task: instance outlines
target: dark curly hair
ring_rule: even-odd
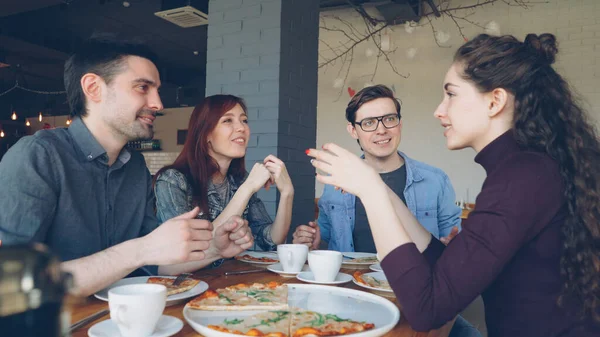
[[[489,92],[496,88],[502,88],[514,95],[515,103],[513,122],[513,132],[518,143],[525,148],[546,153],[558,162],[566,186],[565,195],[569,214],[562,228],[563,244],[560,266],[560,270],[565,282],[562,293],[558,301],[560,305],[567,298],[580,301],[583,316],[589,315],[598,320],[600,292],[600,144],[594,128],[588,120],[587,115],[577,102],[567,83],[552,67],[558,50],[555,36],[551,34],[528,34],[522,43],[512,36],[495,37],[482,34],[463,45],[455,54],[455,62],[463,66],[463,78],[473,83],[480,92]]]

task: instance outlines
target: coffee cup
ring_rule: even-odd
[[[308,248],[306,245],[298,244],[282,244],[277,246],[277,251],[280,262],[284,271],[287,272],[301,272],[306,261],[308,252]]]
[[[133,284],[113,288],[108,291],[110,317],[117,326],[120,332],[123,337],[147,337],[153,334],[157,323],[162,315],[166,304],[167,290],[164,285],[152,284]]]
[[[342,264],[342,254],[336,251],[322,250],[316,250],[308,253],[308,262],[316,282],[322,282],[327,283],[335,281]]]

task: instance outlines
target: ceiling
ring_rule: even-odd
[[[29,89],[48,92],[64,90],[63,81],[63,65],[69,54],[80,42],[96,33],[113,33],[124,39],[140,39],[158,54],[160,61],[159,68],[163,84],[161,95],[165,107],[174,107],[192,105],[204,96],[207,29],[207,25],[188,28],[183,28],[157,17],[154,12],[189,4],[207,13],[208,0],[128,0],[129,7],[124,7],[124,0],[2,0],[0,7],[0,94],[18,84]],[[17,112],[20,120],[25,117],[36,117],[40,111],[45,115],[65,115],[69,113],[65,95],[44,95],[16,89],[0,97],[0,122],[9,120],[13,110]],[[392,14],[397,18],[405,8],[420,7],[421,0],[351,0],[354,5],[388,6],[381,10]],[[352,7],[350,0],[320,0],[321,11]]]
[[[129,7],[123,7],[123,1],[111,0],[3,0],[0,9],[0,94],[11,88],[18,82],[21,87],[42,91],[64,91],[62,75],[64,62],[72,50],[83,40],[97,33],[112,33],[121,38],[142,40],[158,54],[160,61],[159,68],[163,84],[161,95],[166,107],[188,105],[197,98],[204,95],[207,26],[183,28],[153,15],[175,0],[129,0]],[[44,114],[59,115],[68,113],[65,95],[42,95],[16,89],[0,98],[0,121],[9,119],[12,107],[19,116],[36,116],[41,110]],[[208,0],[193,1],[194,7],[206,10]]]

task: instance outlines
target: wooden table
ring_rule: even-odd
[[[194,274],[194,277],[208,283],[211,288],[216,289],[240,283],[264,282],[275,281],[283,283],[304,283],[294,278],[284,278],[279,275],[266,270],[263,272],[228,276],[224,276],[225,271],[231,271],[256,269],[256,265],[249,264],[233,260],[228,260],[220,267],[215,269],[201,270]],[[107,302],[99,300],[94,297],[90,297],[82,300],[70,300],[68,306],[71,310],[73,323],[78,321],[96,312],[108,307]],[[422,333],[415,332],[401,315],[401,320],[393,330],[385,336],[413,337],[447,337],[454,322],[450,322],[440,329],[426,333]],[[183,308],[186,303],[182,303],[165,308],[164,314],[180,318],[184,322],[184,326],[182,330],[174,336],[181,337],[194,337],[201,336],[187,323],[183,317]],[[106,315],[72,333],[72,337],[85,337],[89,328],[94,324],[110,318]],[[358,286],[351,282],[341,286],[362,291],[369,291]],[[342,269],[342,272],[352,274],[354,270]],[[396,299],[385,297],[397,305]]]

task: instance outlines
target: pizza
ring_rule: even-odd
[[[290,328],[290,336],[296,337],[307,336],[323,336],[346,335],[372,329],[376,326],[372,323],[359,322],[348,319],[341,318],[333,314],[326,314],[308,310],[298,310],[293,313]]]
[[[236,261],[237,260],[249,262],[274,263],[278,263],[280,261],[279,260],[267,257],[254,257],[250,255],[246,254],[245,255],[241,255],[235,256]]]
[[[386,280],[380,280],[374,277],[369,275],[365,275],[362,271],[356,271],[353,275],[355,280],[359,283],[370,287],[379,289],[383,290],[392,291],[391,287],[388,281]]]
[[[222,332],[240,335],[251,336],[282,337],[286,337],[289,335],[292,313],[287,310],[280,310],[276,311],[269,311],[250,316],[230,319],[225,319],[220,325],[207,325],[208,328]]]
[[[166,286],[167,290],[167,296],[168,296],[184,292],[190,290],[196,286],[200,281],[195,279],[187,278],[178,285],[174,287],[173,283],[175,279],[174,278],[160,277],[151,277],[147,279],[147,283],[152,284],[160,284]]]
[[[186,305],[193,309],[218,311],[217,310],[237,311],[242,310],[258,310],[262,309],[269,310],[284,310],[288,309],[287,298],[288,300],[288,290],[287,285],[276,282],[270,282],[268,283],[240,284],[216,290],[208,290],[198,297],[194,299]]]
[[[211,329],[223,332],[248,336],[285,337],[289,336],[293,337],[314,336],[334,336],[345,335],[369,330],[375,327],[372,323],[359,322],[348,319],[345,319],[333,314],[327,314],[306,310],[297,309],[292,311],[284,310],[265,312],[250,316],[230,319],[225,319],[222,324],[216,325],[207,325]]]
[[[371,256],[367,257],[355,258],[353,259],[344,261],[344,263],[375,263],[379,262],[376,256]]]

